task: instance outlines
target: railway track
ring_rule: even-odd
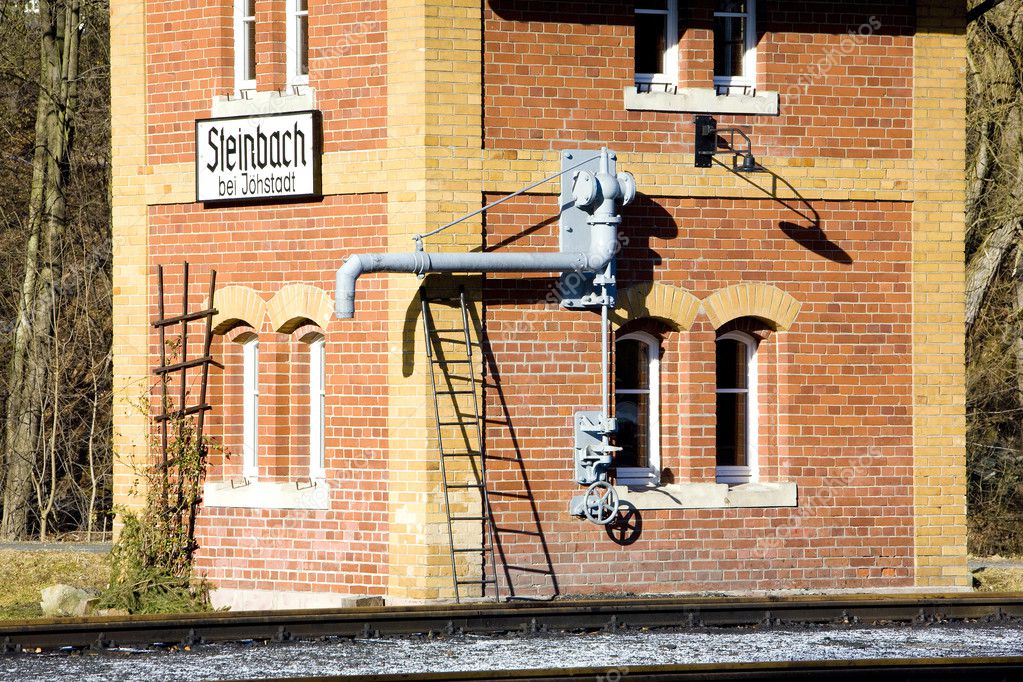
[[[982,680],[1019,680],[1023,675],[1023,658],[911,659],[723,664],[647,666],[626,668],[589,668],[485,672],[486,679],[501,682],[574,682],[581,680],[597,680],[609,682],[722,682],[726,680],[758,681],[791,680],[797,681],[825,679],[836,682],[869,680],[873,682],[944,682],[958,678],[972,682]],[[415,680],[426,682],[476,682],[484,677],[479,671],[414,675],[355,676],[279,679],[274,682],[381,682]]]
[[[982,594],[936,595],[875,595],[832,597],[716,598],[665,598],[574,600],[541,603],[529,602],[403,607],[366,607],[338,610],[247,612],[225,612],[166,616],[108,617],[10,622],[0,623],[0,652],[57,648],[102,649],[123,645],[186,644],[255,640],[284,641],[330,637],[370,637],[419,634],[576,632],[600,630],[842,624],[927,623],[950,621],[998,621],[1023,617],[1023,594]]]

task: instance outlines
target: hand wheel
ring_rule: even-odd
[[[618,516],[619,506],[619,500],[618,495],[613,486],[606,481],[597,481],[589,486],[585,494],[583,505],[583,510],[587,519],[598,525],[606,525],[610,523]]]

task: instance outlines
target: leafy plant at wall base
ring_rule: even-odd
[[[174,434],[168,444],[166,465],[160,463],[147,469],[141,476],[146,486],[146,505],[140,510],[118,510],[124,526],[111,554],[111,582],[99,601],[99,607],[124,609],[132,613],[166,613],[210,610],[209,589],[205,580],[193,575],[193,559],[196,548],[195,526],[208,454],[212,446],[208,439],[197,437],[192,419],[178,418],[171,422],[169,431]]]

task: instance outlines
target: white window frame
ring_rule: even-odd
[[[716,466],[716,482],[734,485],[759,481],[758,451],[759,419],[757,377],[758,379],[757,356],[758,343],[755,338],[743,332],[733,331],[719,336],[716,341],[733,340],[741,343],[746,347],[747,372],[746,389],[722,389],[715,384],[715,396],[719,394],[747,394],[746,445],[747,449],[746,456],[747,466]]]
[[[756,52],[757,38],[756,19],[756,0],[747,0],[747,12],[722,12],[715,10],[713,14],[714,18],[723,17],[746,18],[745,50],[743,60],[743,71],[745,75],[741,77],[719,76],[715,73],[713,81],[715,88],[723,89],[738,88],[756,88],[756,80],[757,58]]]
[[[647,350],[649,385],[648,389],[615,389],[615,396],[649,394],[648,455],[648,465],[644,467],[616,467],[616,483],[620,485],[635,486],[659,485],[661,468],[660,445],[660,363],[661,347],[659,339],[647,332],[632,332],[616,339],[616,344],[622,341],[633,340],[643,343]]]
[[[253,335],[242,342],[243,362],[243,426],[242,449],[242,476],[249,481],[256,480],[258,476],[259,426],[258,414],[259,410],[259,346],[258,337]]]
[[[309,443],[310,447],[309,460],[309,476],[311,480],[325,480],[325,338],[319,335],[309,343]]]
[[[678,66],[679,58],[678,45],[679,41],[678,22],[678,0],[666,0],[666,10],[634,9],[634,16],[640,14],[666,15],[666,46],[662,59],[662,73],[634,73],[634,80],[636,84],[655,85],[678,85]]]
[[[246,78],[246,64],[248,57],[247,33],[245,24],[250,22],[256,24],[255,14],[249,17],[245,15],[247,0],[235,0],[234,5],[234,66],[235,88],[237,92],[256,89],[255,64],[253,64],[253,75],[251,79]]]
[[[287,0],[286,21],[286,55],[287,81],[289,85],[296,86],[308,85],[309,81],[308,74],[298,74],[299,65],[298,52],[298,25],[297,17],[303,14],[306,18],[307,35],[305,47],[308,61],[309,48],[308,41],[309,16],[307,0],[305,10],[298,11],[298,0]]]

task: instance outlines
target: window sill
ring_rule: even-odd
[[[246,97],[237,96],[233,97],[217,96],[213,98],[211,109],[211,118],[218,118],[304,111],[316,109],[315,91],[307,85],[290,86],[284,91],[246,91]]]
[[[329,509],[329,485],[322,480],[311,484],[307,481],[295,482],[269,482],[253,481],[243,484],[230,481],[205,482],[203,490],[203,505],[207,507],[267,509],[301,509],[322,510]]]
[[[633,85],[624,89],[625,109],[633,111],[655,111],[681,113],[779,115],[779,96],[777,92],[758,92],[754,95],[732,94],[719,96],[714,88],[681,88],[674,92],[640,91]]]
[[[797,485],[792,482],[775,483],[749,483],[735,486],[713,483],[694,483],[668,484],[644,489],[621,486],[614,487],[621,501],[641,510],[694,509],[797,507]]]
[[[660,482],[660,468],[634,467],[617,467],[615,471],[615,482],[617,485],[629,488],[643,488],[651,486],[657,486]]]

